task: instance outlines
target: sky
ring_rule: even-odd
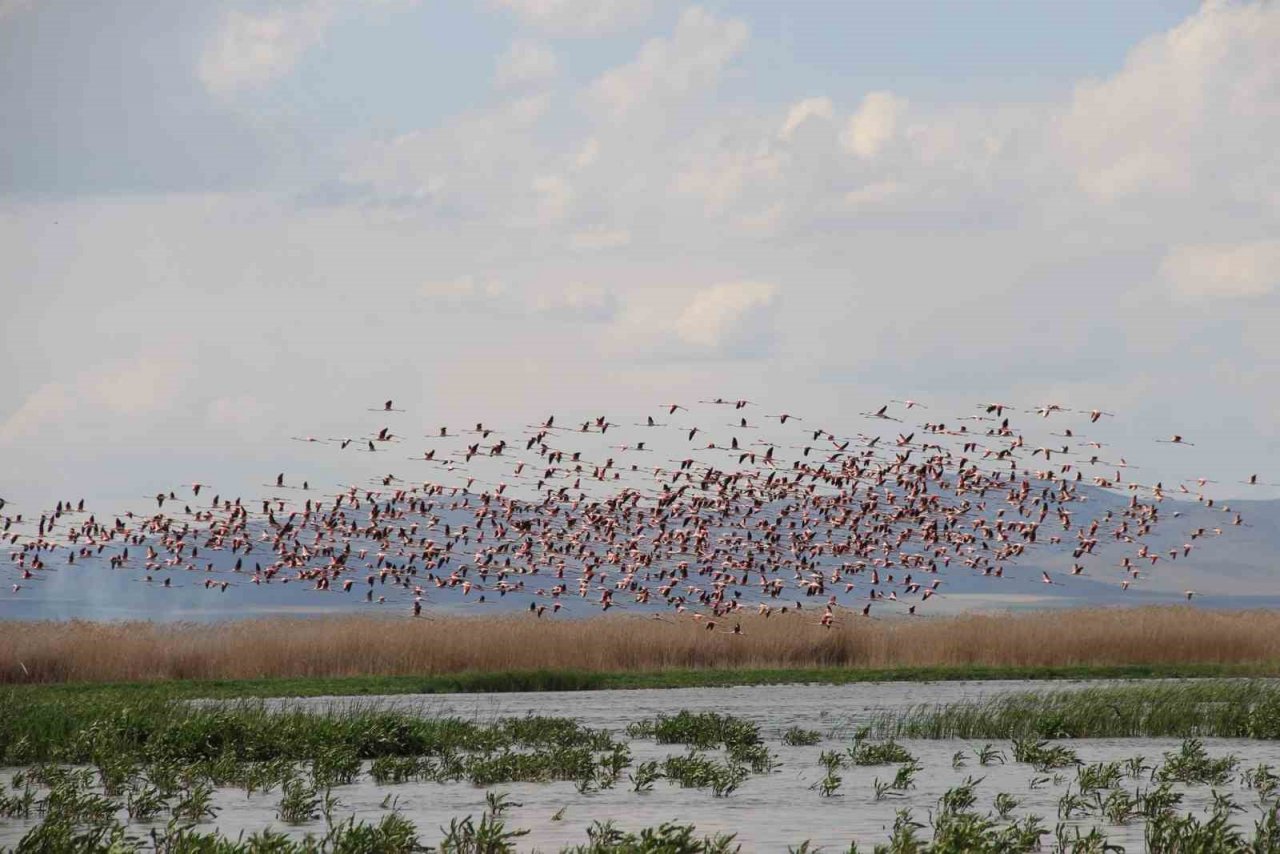
[[[346,435],[391,397],[425,428],[478,421],[523,426],[555,413],[640,415],[667,401],[740,396],[856,431],[861,413],[886,399],[911,397],[952,413],[992,400],[1113,411],[1115,441],[1166,481],[1212,475],[1222,494],[1277,497],[1280,489],[1241,485],[1250,473],[1280,483],[1280,3],[1208,2],[668,2],[664,0],[287,0],[283,2],[0,0],[0,497],[33,514],[55,499],[84,496],[126,503],[193,480],[249,490],[285,467],[339,483],[344,474],[290,437]],[[1195,442],[1194,450],[1157,443],[1176,432]]]

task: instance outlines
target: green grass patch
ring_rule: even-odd
[[[554,766],[571,750],[586,753],[612,750],[616,744],[607,732],[590,730],[569,719],[531,716],[480,723],[453,717],[431,717],[352,704],[322,711],[274,710],[256,699],[200,707],[152,694],[129,698],[117,694],[88,692],[78,695],[9,691],[0,702],[0,765],[22,765],[50,761],[102,765],[126,758],[154,762],[201,763],[227,760],[262,763],[277,760],[312,760],[320,777],[339,778],[350,773],[353,761],[396,756],[451,756],[459,752],[512,755],[511,761],[532,762],[531,754],[554,756]],[[461,765],[454,777],[474,776],[472,767]]]
[[[1247,677],[1280,676],[1280,663],[1249,664],[1087,665],[1056,667],[995,667],[985,666],[913,667],[870,669],[832,668],[757,669],[677,669],[642,672],[597,672],[554,670],[499,672],[471,672],[415,676],[361,676],[113,683],[70,683],[15,685],[0,689],[0,704],[12,692],[46,692],[51,696],[103,692],[121,697],[159,696],[165,698],[254,698],[475,693],[539,692],[740,686],[786,684],[839,684],[902,681],[920,682],[937,681],[1144,679]]]
[[[1103,685],[1070,691],[1020,692],[986,700],[927,705],[882,714],[870,725],[873,733],[886,737],[946,739],[951,738],[976,739],[983,738],[1040,739],[1127,737],[1230,737],[1274,740],[1280,738],[1280,681],[1249,679]]]

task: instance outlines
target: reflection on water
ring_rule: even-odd
[[[495,786],[521,805],[506,812],[509,827],[530,828],[519,849],[551,851],[586,841],[586,829],[595,821],[613,819],[623,828],[634,829],[673,820],[695,824],[701,833],[735,832],[745,851],[778,851],[806,840],[841,849],[854,839],[865,849],[888,838],[897,809],[912,807],[922,822],[946,790],[970,777],[981,778],[978,807],[987,811],[1000,791],[1021,801],[1011,816],[1040,815],[1050,829],[1057,823],[1057,802],[1075,775],[1070,768],[1057,779],[1012,762],[1008,742],[998,744],[1011,761],[982,767],[973,753],[983,743],[952,740],[902,742],[924,767],[907,797],[875,800],[874,781],[893,777],[893,766],[845,768],[839,797],[823,799],[811,788],[823,775],[817,756],[825,749],[848,747],[851,732],[874,711],[920,704],[984,698],[1013,690],[1046,689],[1045,683],[989,682],[984,683],[892,683],[832,686],[818,685],[564,693],[379,697],[274,701],[274,705],[322,709],[353,703],[480,719],[531,714],[574,717],[592,728],[606,728],[620,734],[627,723],[664,712],[716,710],[744,717],[760,725],[764,739],[781,763],[773,774],[749,779],[727,799],[660,781],[647,793],[632,792],[625,775],[616,789],[580,794],[572,782]],[[483,812],[485,791],[463,783],[412,783],[375,787],[365,775],[354,785],[334,787],[345,815],[374,820],[384,812],[384,798],[393,794],[405,816],[417,824],[425,842],[436,842],[451,818]],[[271,826],[298,834],[322,829],[320,822],[289,830],[275,818],[280,793],[246,795],[242,790],[221,790],[216,794],[217,828],[233,836]],[[1152,764],[1181,743],[1175,739],[1089,739],[1070,742],[1084,762],[1120,760],[1143,754]],[[1280,764],[1280,743],[1210,738],[1204,743],[1212,755],[1236,754],[1243,762]],[[1102,826],[1108,837],[1132,851],[1143,851],[1143,825],[1139,820],[1128,826]],[[685,752],[684,746],[633,741],[634,764]],[[794,725],[822,732],[822,744],[790,748],[779,741],[782,731]],[[1184,787],[1183,811],[1205,812],[1212,800],[1209,786]],[[1246,810],[1237,819],[1249,828],[1258,814],[1256,796],[1231,784]],[[0,845],[13,845],[33,822],[0,822]],[[1151,784],[1146,780],[1126,780],[1122,785],[1128,792]],[[953,755],[966,750],[966,767],[953,768]],[[1052,688],[1079,688],[1092,683],[1053,683]],[[1085,828],[1101,820],[1078,822]]]

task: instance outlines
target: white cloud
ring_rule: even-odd
[[[77,404],[73,390],[63,383],[46,383],[32,393],[10,417],[0,424],[0,445],[10,444],[20,440],[36,436],[48,428],[59,423],[76,409]]]
[[[785,207],[780,203],[774,203],[761,210],[753,211],[739,216],[736,221],[739,228],[746,232],[761,234],[769,234],[775,232],[785,213]]]
[[[1207,244],[1178,246],[1170,250],[1161,262],[1160,275],[1177,296],[1190,299],[1203,299],[1263,296],[1276,291],[1280,284],[1280,239],[1239,244]]]
[[[0,0],[0,21],[10,16],[14,16],[31,8],[34,4],[34,0]]]
[[[830,98],[824,96],[804,99],[796,103],[790,108],[778,135],[782,140],[789,140],[798,128],[809,119],[820,119],[828,121],[832,120],[834,116],[834,106]]]
[[[534,197],[534,212],[532,224],[543,225],[557,223],[566,217],[574,198],[573,187],[562,177],[555,175],[542,175],[534,178],[530,184]]]
[[[770,313],[776,299],[777,289],[772,283],[743,281],[715,285],[696,294],[675,318],[673,330],[682,342],[701,349],[713,351],[735,351],[765,349],[770,341]]]
[[[842,144],[851,152],[860,158],[867,159],[874,158],[894,137],[907,107],[907,101],[888,92],[879,91],[865,95],[858,110],[851,116],[841,137]]]
[[[849,208],[855,210],[863,210],[877,208],[902,196],[906,189],[902,183],[894,180],[885,180],[871,183],[857,188],[846,193],[844,197],[844,204]]]
[[[115,413],[146,413],[162,407],[179,387],[180,374],[185,370],[183,365],[159,359],[144,358],[112,370],[108,370],[87,376],[81,385],[91,401]]]
[[[598,139],[594,137],[589,137],[582,145],[574,157],[574,164],[577,169],[586,169],[593,165],[599,158],[600,145]]]
[[[720,18],[698,6],[683,11],[672,37],[652,39],[644,44],[635,60],[602,74],[591,86],[592,97],[613,119],[621,118],[645,106],[663,108],[689,97],[692,93],[714,86],[727,66],[745,47],[749,34],[748,26],[740,20]]]
[[[424,283],[419,291],[434,306],[476,314],[489,320],[502,316],[522,317],[531,311],[561,318],[592,321],[606,321],[614,318],[620,302],[613,292],[597,284],[578,281],[549,285],[534,280],[511,283],[501,278],[464,275],[448,280]]]
[[[1273,3],[1213,3],[1209,3],[1172,30],[1149,38],[1129,52],[1122,70],[1108,79],[1079,84],[1061,128],[1063,142],[1076,167],[1080,187],[1103,202],[1141,193],[1175,194],[1205,192],[1242,199],[1261,199],[1273,205],[1280,201],[1274,186],[1280,178],[1280,158],[1276,143],[1280,133],[1280,7]]]
[[[465,275],[449,280],[424,283],[421,287],[421,292],[433,301],[451,307],[483,307],[506,301],[510,295],[504,282],[494,279],[482,279],[469,275]]]
[[[307,51],[321,42],[334,17],[336,9],[334,0],[302,0],[291,5],[283,5],[255,15],[235,8],[227,11],[218,30],[205,48],[198,65],[198,76],[208,90],[216,95],[226,95],[260,86],[289,73]]]
[[[600,250],[620,247],[627,245],[631,242],[631,233],[626,229],[597,225],[574,232],[570,237],[570,244],[572,248],[579,250]]]
[[[491,218],[498,211],[516,211],[512,220],[538,221],[539,214],[528,209],[548,202],[544,197],[558,190],[554,181],[534,177],[548,157],[533,137],[535,128],[550,106],[550,95],[541,93],[461,114],[434,128],[411,132],[370,147],[344,177],[350,183],[375,192],[380,199],[399,204],[408,202],[458,216]]]
[[[753,150],[726,150],[717,144],[712,144],[709,151],[693,151],[693,161],[676,174],[673,181],[673,189],[679,194],[694,196],[702,200],[704,212],[710,216],[717,216],[727,212],[749,184],[771,182],[781,178],[783,164],[782,159],[765,145]]]
[[[170,358],[143,356],[90,369],[67,381],[46,383],[35,390],[0,427],[0,445],[8,444],[57,431],[61,440],[70,440],[85,421],[136,420],[171,407],[190,368],[186,362]]]
[[[640,22],[648,17],[653,7],[652,0],[496,0],[500,5],[510,10],[526,25],[556,36],[591,36],[620,30]]]
[[[608,321],[615,317],[619,307],[618,299],[612,292],[597,284],[574,282],[567,285],[537,294],[531,301],[531,306],[534,310],[564,318],[595,321]]]
[[[258,398],[244,393],[217,398],[210,402],[206,408],[206,417],[210,423],[224,427],[242,428],[270,417],[270,411]]]
[[[519,417],[516,403],[551,395],[569,407],[592,404],[601,392],[630,404],[638,364],[752,397],[753,389],[796,407],[859,410],[828,392],[856,369],[860,381],[900,383],[918,394],[1051,396],[1043,388],[1088,387],[1129,414],[1160,406],[1170,376],[1178,376],[1189,397],[1262,421],[1252,400],[1195,365],[1207,350],[1222,364],[1260,365],[1235,331],[1245,314],[1262,342],[1277,282],[1263,275],[1277,264],[1248,241],[1280,233],[1278,101],[1260,96],[1275,81],[1276,58],[1262,49],[1275,6],[1199,11],[1178,31],[1219,33],[1232,47],[1208,64],[1179,37],[1162,36],[1134,51],[1122,70],[1075,95],[1007,105],[974,86],[961,104],[906,102],[882,92],[841,108],[777,78],[718,98],[713,88],[735,70],[746,28],[697,9],[647,47],[607,59],[622,40],[583,45],[552,44],[566,69],[575,48],[615,68],[575,95],[567,72],[550,91],[428,119],[412,103],[387,120],[419,129],[353,153],[346,190],[321,204],[296,205],[288,177],[267,175],[262,190],[203,202],[192,196],[68,199],[44,206],[14,198],[0,205],[0,253],[9,283],[0,333],[31,396],[10,400],[4,436],[73,433],[91,410],[139,426],[107,403],[149,398],[101,377],[91,384],[72,379],[92,359],[116,360],[160,328],[180,329],[203,375],[183,418],[125,431],[120,447],[189,439],[204,421],[233,422],[245,379],[277,374],[292,360],[319,367],[289,374],[297,389],[282,431],[323,422],[325,400],[358,398],[373,381],[396,387],[426,340],[438,366],[404,392],[501,417]],[[1181,298],[1272,293],[1252,300],[1203,299],[1192,312],[1172,299],[1149,298],[1155,269],[1164,292]],[[1129,166],[1128,160],[1167,150],[1172,172]],[[0,467],[40,471],[15,445]],[[58,326],[68,347],[43,347],[39,331]],[[262,0],[259,17],[302,4]],[[768,369],[726,357],[769,353]],[[376,128],[352,127],[342,139],[379,138]],[[1090,341],[1088,348],[1062,348],[1062,340]],[[59,317],[56,306],[70,302],[79,310]],[[359,347],[373,334],[384,346]]]
[[[516,39],[499,59],[495,76],[497,84],[504,88],[515,88],[543,83],[554,77],[558,70],[558,61],[554,52],[547,46],[538,42],[526,39]]]

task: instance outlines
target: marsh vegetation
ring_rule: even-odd
[[[9,689],[0,725],[0,843],[20,851],[407,851],[492,852],[516,850],[618,851],[851,850],[898,852],[1025,851],[1280,851],[1280,739],[1267,723],[1278,690],[1269,682],[1229,680],[1121,685],[1064,692],[1023,692],[989,701],[938,705],[927,727],[917,706],[849,721],[817,713],[810,728],[765,717],[694,708],[626,717],[624,692],[617,694],[622,725],[607,728],[552,714],[466,717],[381,708],[371,700],[298,708],[250,701],[195,705],[153,695]],[[1044,728],[1045,720],[1074,727],[1101,698],[1120,707],[1126,739],[1085,729],[1072,739]],[[1151,741],[1143,726],[1184,730],[1178,738]],[[958,736],[954,719],[971,728]]]

